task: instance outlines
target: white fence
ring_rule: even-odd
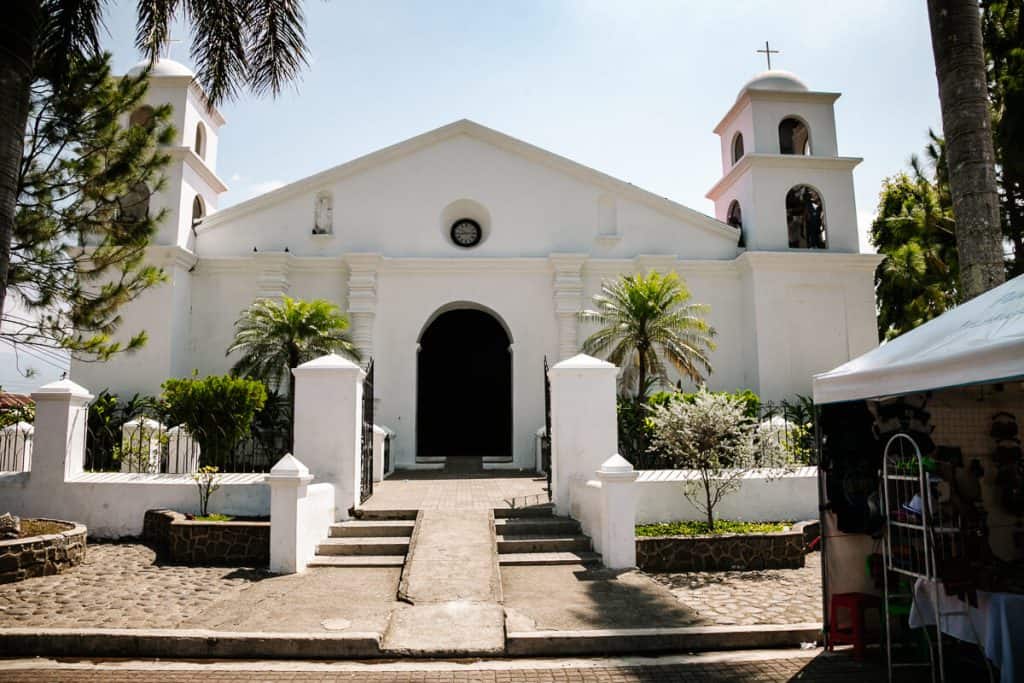
[[[781,475],[763,470],[754,470],[740,479],[739,490],[726,496],[715,508],[715,519],[751,521],[798,521],[818,519],[817,467],[803,467]],[[684,496],[685,481],[698,479],[698,472],[690,470],[640,470],[637,482],[637,524],[677,521],[702,521],[707,517]]]
[[[34,428],[32,424],[19,422],[8,426],[0,430],[0,472],[26,472],[31,470],[31,462]]]

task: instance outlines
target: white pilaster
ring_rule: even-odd
[[[617,452],[616,381],[618,369],[612,364],[580,353],[555,365],[549,371],[551,386],[552,450],[552,483],[554,503],[559,514],[568,514],[570,510],[570,482],[575,478],[589,480],[605,461]]]
[[[602,561],[609,569],[623,569],[636,567],[635,521],[636,517],[636,481],[638,474],[630,463],[616,453],[602,463],[595,476],[601,483],[601,543]]]
[[[293,370],[296,381],[294,455],[306,464],[318,480],[335,485],[336,519],[348,519],[349,510],[358,506],[360,490],[362,427],[362,403],[364,372],[355,363],[332,353],[303,364]]]
[[[314,552],[304,541],[305,536],[302,532],[302,502],[307,496],[309,483],[314,479],[305,465],[290,454],[285,454],[263,479],[271,490],[270,571],[276,573],[294,573],[303,571]]]
[[[565,359],[575,355],[579,349],[577,314],[583,307],[582,295],[583,289],[582,268],[588,258],[586,254],[556,254],[549,256],[554,272],[553,287],[555,310],[558,320],[558,339],[559,343],[558,358]]]
[[[288,294],[290,289],[289,272],[290,255],[282,252],[261,252],[254,255],[259,269],[257,298],[280,298]]]
[[[94,398],[84,387],[66,379],[44,385],[31,395],[36,405],[35,425],[32,462],[32,484],[40,486],[39,491],[58,491],[61,483],[83,473],[87,430],[88,403]]]
[[[382,256],[374,253],[349,253],[344,258],[348,268],[348,314],[352,324],[352,339],[359,351],[364,365],[373,356],[373,330],[377,307],[377,274]]]

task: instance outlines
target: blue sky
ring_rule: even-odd
[[[773,57],[773,66],[793,71],[813,89],[843,92],[836,106],[840,154],[865,158],[855,173],[859,222],[865,228],[874,212],[881,180],[903,168],[910,155],[923,147],[928,129],[942,126],[924,0],[706,1],[600,0],[306,1],[311,60],[300,82],[274,99],[257,100],[247,94],[221,107],[229,124],[222,129],[217,172],[232,189],[221,198],[223,207],[460,118],[469,118],[710,214],[714,210],[704,194],[721,175],[719,147],[712,128],[731,105],[741,84],[765,68],[763,56],[754,52],[767,40],[782,53]],[[116,72],[123,72],[140,59],[133,46],[135,2],[116,2],[108,9],[106,47],[113,53]],[[11,375],[9,358],[0,355],[0,384],[26,389],[53,377],[46,364],[29,362],[41,376],[24,383]],[[188,34],[180,28],[170,56],[189,65]]]

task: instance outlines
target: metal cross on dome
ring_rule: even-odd
[[[767,40],[765,43],[765,48],[762,50],[756,50],[757,53],[761,53],[765,54],[767,61],[768,70],[771,70],[771,54],[780,54],[780,51],[770,49],[769,43]]]
[[[171,51],[174,44],[178,44],[182,42],[181,40],[177,39],[169,38],[166,43],[163,47],[163,58],[167,59],[171,59]]]

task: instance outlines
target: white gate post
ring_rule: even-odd
[[[294,456],[306,465],[319,482],[332,483],[335,487],[336,519],[348,519],[350,510],[359,505],[361,470],[362,418],[363,410],[362,404],[364,372],[358,365],[335,354],[330,354],[302,364],[292,371],[295,377]]]
[[[88,403],[94,398],[86,389],[69,380],[65,379],[44,385],[31,394],[36,406],[31,482],[56,500],[61,500],[60,490],[63,482],[83,473],[87,432]]]
[[[638,474],[630,463],[620,455],[616,454],[606,460],[596,472],[596,477],[601,483],[601,550],[603,563],[610,569],[622,569],[636,567],[635,521],[636,515],[636,481]]]
[[[264,478],[271,490],[270,571],[276,573],[293,573],[303,571],[316,550],[304,543],[306,535],[302,533],[303,516],[300,508],[307,495],[309,484],[314,478],[306,467],[292,455],[287,454],[281,458]]]
[[[570,511],[570,483],[573,478],[591,479],[604,461],[617,452],[616,379],[618,370],[615,365],[583,354],[556,363],[548,372],[551,384],[552,478],[553,501],[558,514],[568,515]]]

